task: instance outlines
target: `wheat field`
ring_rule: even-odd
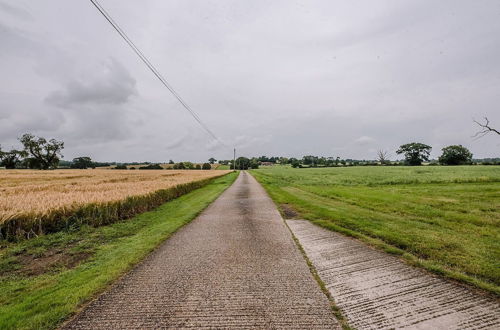
[[[0,223],[10,218],[25,214],[43,214],[56,209],[66,208],[84,204],[117,201],[130,196],[144,195],[161,189],[165,189],[177,185],[209,178],[223,174],[226,171],[197,171],[193,170],[161,171],[138,171],[122,170],[90,169],[88,170],[61,170],[49,171],[27,170],[4,170],[0,172]]]
[[[89,170],[59,170],[49,171],[27,170],[0,170],[0,239],[10,236],[28,236],[57,231],[71,226],[84,224],[99,225],[111,223],[157,207],[163,203],[204,185],[211,179],[228,173],[228,171],[178,170],[136,170],[87,169]]]

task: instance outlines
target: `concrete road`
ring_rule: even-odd
[[[249,174],[243,172],[232,186],[226,191],[196,219],[176,233],[142,263],[117,283],[107,292],[100,296],[64,327],[70,329],[181,328],[245,328],[332,329],[340,328],[332,313],[329,302],[312,276],[304,259],[299,251],[275,206],[263,189]]]
[[[386,253],[375,250],[358,241],[319,227],[305,220],[287,220],[288,225],[298,239],[322,280],[347,319],[349,324],[358,329],[500,329],[500,303],[497,299],[456,283],[431,274],[423,270],[409,266],[397,258]]]

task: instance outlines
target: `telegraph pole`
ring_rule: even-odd
[[[233,153],[233,169],[236,170],[235,156],[236,154],[236,148],[234,148]]]

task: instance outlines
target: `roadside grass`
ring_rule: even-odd
[[[285,215],[296,212],[298,217],[310,220],[315,224],[362,240],[389,253],[399,255],[409,263],[500,295],[500,166],[462,166],[458,167],[368,167],[309,169],[295,169],[284,167],[275,167],[250,171],[264,186],[276,203],[280,205]]]
[[[224,191],[236,179],[237,173],[231,173],[214,180],[205,186],[164,204],[154,210],[138,215],[131,219],[100,227],[83,226],[72,232],[64,231],[14,243],[4,241],[0,242],[0,329],[53,329],[76,312],[84,304],[103,291],[112,283],[139,262],[179,228],[193,219]]]
[[[228,165],[220,165],[215,169],[220,170],[230,170],[230,166]]]

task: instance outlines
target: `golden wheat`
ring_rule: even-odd
[[[72,209],[89,204],[95,204],[119,201],[129,197],[145,195],[160,190],[195,181],[199,181],[222,175],[229,171],[173,170],[166,171],[156,170],[140,170],[134,171],[128,170],[92,169],[87,170],[60,170],[48,171],[26,170],[0,170],[0,224],[12,218],[24,218],[28,215],[36,214],[42,217],[56,210]]]

